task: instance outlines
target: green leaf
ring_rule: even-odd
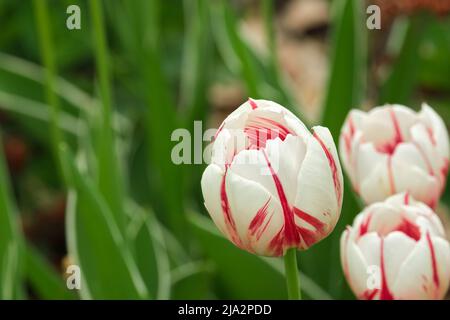
[[[126,222],[124,212],[124,193],[122,180],[121,173],[117,158],[117,153],[114,133],[112,129],[113,119],[112,92],[110,82],[110,65],[104,25],[102,5],[100,0],[91,0],[89,4],[91,14],[96,63],[96,69],[98,73],[101,99],[101,128],[99,145],[97,149],[98,169],[98,183],[99,189],[111,211],[117,226],[122,234],[125,234]]]
[[[133,245],[135,259],[140,272],[151,295],[157,299],[169,299],[170,295],[171,278],[170,273],[170,264],[163,233],[158,222],[152,213],[148,212],[133,203],[128,210],[132,213],[133,219],[128,228],[129,236]]]
[[[244,81],[247,88],[247,94],[253,98],[273,100],[283,105],[294,113],[298,115],[298,111],[291,95],[282,81],[273,49],[268,59],[264,59],[255,53],[248,45],[241,36],[239,29],[238,19],[229,1],[220,0],[210,3],[211,17],[211,23],[214,34],[216,45],[225,63],[232,72],[240,76]],[[266,22],[266,30],[272,35],[269,38],[269,48],[274,45],[274,34],[271,27]],[[271,7],[266,3],[263,8],[266,19],[269,12],[269,19]]]
[[[173,131],[179,127],[179,123],[172,94],[163,69],[163,55],[161,49],[159,30],[160,12],[156,1],[141,2],[133,1],[128,1],[125,5],[124,11],[133,28],[132,36],[134,41],[127,41],[125,45],[132,46],[125,49],[136,53],[136,62],[138,71],[145,88],[142,93],[147,104],[145,119],[145,124],[147,132],[148,153],[151,161],[148,161],[149,171],[152,176],[150,180],[156,185],[157,195],[163,204],[164,210],[157,212],[159,218],[170,227],[176,236],[186,238],[186,221],[183,206],[184,199],[183,194],[183,175],[182,168],[174,164],[171,158],[172,146],[171,136]]]
[[[37,293],[39,299],[46,299],[55,300],[57,299],[72,300],[77,298],[75,292],[68,289],[64,280],[62,277],[44,257],[31,245],[27,244],[25,248],[26,276],[30,283],[35,293]]]
[[[220,285],[224,292],[219,298],[236,299],[287,299],[287,294],[284,275],[284,271],[281,259],[273,258],[264,258],[251,254],[236,247],[219,233],[210,220],[198,214],[192,213],[189,220],[205,254],[215,262],[215,268],[219,275]],[[302,291],[306,297],[314,299],[329,299],[330,297],[306,275],[300,273],[300,277],[302,284]]]
[[[16,209],[13,201],[3,153],[2,143],[0,138],[0,299],[10,299],[15,298],[16,290],[20,284],[21,279],[20,254],[20,241],[18,232],[18,228],[16,220]]]
[[[33,121],[30,123],[37,127],[38,132],[42,132],[43,140],[48,138],[47,131],[48,131],[46,127],[51,120],[50,115],[49,106],[45,104],[19,96],[5,92],[0,89],[0,109],[5,110],[13,114]],[[58,124],[59,128],[70,135],[77,135],[85,129],[85,124],[81,121],[68,113],[60,112]]]
[[[241,38],[237,29],[237,19],[228,1],[221,0],[210,3],[211,10],[212,24],[215,32],[217,47],[222,51],[222,55],[226,63],[230,66],[232,70],[241,75],[247,87],[247,91],[250,96],[256,98],[262,98],[262,93],[260,79],[263,79],[259,73],[247,47]]]
[[[419,47],[423,39],[425,32],[424,16],[415,16],[407,21],[406,30],[403,35],[403,39],[395,39],[394,41],[402,43],[400,51],[391,67],[390,73],[380,90],[379,104],[390,103],[399,103],[408,105],[411,100],[414,89],[417,84],[420,64],[419,53]]]
[[[209,67],[211,63],[212,48],[211,43],[211,34],[210,29],[205,27],[209,21],[209,0],[184,0],[184,6],[186,30],[184,40],[183,65],[181,72],[180,96],[180,101],[181,107],[187,111],[186,126],[192,127],[194,120],[204,120],[206,116],[207,100],[207,90],[209,74]]]
[[[172,290],[171,299],[176,300],[192,300],[211,299],[211,290],[212,266],[202,261],[200,262],[193,262],[182,265],[172,271]]]
[[[359,107],[363,97],[365,96],[366,82],[367,40],[366,25],[361,1],[343,0],[337,0],[333,2],[334,6],[331,62],[330,72],[323,110],[322,125],[328,127],[337,143],[341,127],[350,109]]]
[[[69,194],[69,198],[66,216],[66,233],[69,255],[80,268],[82,281],[81,298],[106,299],[131,299],[148,298],[148,293],[131,252],[117,224],[111,211],[93,182],[87,177],[80,173],[67,149],[63,147],[60,149],[66,174],[73,190]]]

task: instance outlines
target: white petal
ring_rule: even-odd
[[[425,102],[422,106],[422,109],[419,114],[422,120],[426,123],[427,127],[431,129],[434,139],[436,142],[436,146],[439,152],[442,157],[449,158],[449,141],[447,129],[445,124],[441,117],[428,105]]]
[[[243,248],[260,255],[272,256],[274,253],[269,246],[271,241],[282,228],[284,221],[282,209],[276,197],[275,198],[259,184],[253,181],[245,179],[229,170],[227,174],[226,185],[226,190],[230,207],[231,214],[233,217],[238,235],[241,240]]]
[[[235,154],[239,153],[241,150],[245,149],[247,138],[243,131],[239,129],[222,129],[214,141],[212,149],[211,159],[211,163],[214,163],[220,166],[224,171],[225,165],[231,162]]]
[[[360,194],[361,196],[367,204],[373,203],[377,201],[381,201],[386,198],[391,194],[391,184],[389,176],[388,165],[388,158],[383,156],[383,160],[379,162],[373,162],[374,167],[368,175],[364,175],[359,177],[360,183]],[[361,161],[361,163],[367,163],[368,159],[367,161]],[[360,174],[363,174],[362,170]],[[363,166],[360,164],[361,168]]]
[[[240,106],[227,116],[223,123],[222,129],[243,129],[244,126],[249,114],[252,112],[252,108],[249,102],[249,100],[247,100],[247,101],[240,105]]]
[[[357,244],[361,251],[368,266],[373,265],[380,266],[380,238],[376,232],[369,232],[358,239]]]
[[[437,149],[430,140],[428,132],[425,126],[422,123],[414,125],[411,129],[411,134],[412,138],[411,143],[413,143],[420,152],[422,160],[423,158],[427,165],[426,172],[432,175],[434,175],[440,178],[440,170],[442,166],[444,161],[442,157],[439,153]]]
[[[298,184],[297,195],[295,201],[295,207],[324,223],[326,227],[325,237],[334,227],[340,214],[342,194],[343,189],[342,174],[336,152],[335,147],[328,129],[320,127],[315,127],[314,130],[317,136],[309,138],[306,154],[302,164],[298,178]],[[296,224],[300,227],[308,228],[313,230],[312,226],[296,216]]]
[[[394,112],[395,120],[398,124],[401,134],[403,140],[406,141],[410,139],[410,127],[414,125],[418,120],[417,114],[411,109],[407,107],[402,105],[394,104],[392,107]]]
[[[216,225],[223,234],[227,235],[227,230],[225,225],[224,216],[221,204],[221,186],[224,172],[222,171],[220,167],[214,164],[210,164],[205,170],[202,176],[201,185],[204,201],[205,206],[209,213],[212,219]]]
[[[351,229],[351,227],[347,227],[347,228],[342,234],[340,238],[340,256],[341,264],[343,272],[347,279],[349,279],[347,261],[347,247],[350,235]]]
[[[439,288],[436,294],[438,298],[442,298],[447,292],[449,287],[450,281],[450,247],[449,242],[439,237],[432,237],[431,238],[433,246],[435,252],[436,262],[436,266],[438,270]]]
[[[268,141],[266,147],[266,153],[272,167],[272,168],[280,181],[289,204],[293,204],[297,193],[297,177],[304,158],[306,153],[306,146],[303,141],[303,139],[297,136],[288,135],[284,141],[281,141],[278,137],[277,139]],[[267,170],[267,174],[271,176],[270,170]],[[271,177],[274,186],[273,178]]]
[[[369,226],[368,228],[368,232],[372,231],[376,231],[380,235],[385,236],[399,225],[402,221],[402,209],[403,208],[389,205],[384,202],[380,203],[376,203],[369,207],[369,208],[372,213]]]
[[[262,150],[257,150],[253,149],[251,150],[246,150],[242,151],[235,156],[230,166],[229,170],[245,179],[256,182],[263,186],[272,196],[276,197],[278,196],[277,191],[273,178],[270,174],[266,160],[264,154]]]
[[[397,299],[441,299],[445,292],[443,292],[448,286],[448,276],[444,273],[449,273],[443,268],[448,268],[448,243],[443,245],[442,239],[433,237],[431,239],[432,246],[435,254],[435,262],[438,269],[438,277],[442,275],[442,280],[447,282],[447,283],[441,283],[441,278],[438,278],[439,285],[437,288],[435,281],[434,265],[429,243],[426,236],[422,236],[414,248],[409,256],[405,259],[400,268],[397,279],[391,291]]]
[[[367,289],[367,284],[369,274],[367,272],[367,264],[364,258],[362,253],[358,247],[353,241],[349,241],[346,248],[347,265],[348,269],[349,281],[348,281],[353,291],[358,298],[362,296]]]
[[[394,179],[395,188],[396,192],[408,191],[412,195],[418,200],[422,201],[431,206],[435,206],[435,205],[440,193],[440,184],[437,178],[428,174],[417,166],[411,166],[400,159],[396,158],[393,158],[392,163],[392,172]]]
[[[400,270],[400,268],[403,262],[409,255],[416,245],[416,241],[405,235],[404,233],[395,231],[391,233],[386,237],[384,239],[383,251],[384,257],[384,269],[387,282],[389,289],[393,288],[394,285]]]
[[[400,143],[396,148],[394,153],[392,156],[392,160],[393,164],[396,163],[403,165],[416,166],[425,172],[429,170],[427,163],[428,160],[421,154],[419,150],[414,144],[410,143]]]

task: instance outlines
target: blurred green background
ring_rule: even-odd
[[[288,107],[310,126],[318,124],[328,125],[336,141],[347,111],[355,107],[366,109],[381,103],[402,103],[417,109],[425,100],[450,124],[450,5],[447,1],[273,0],[168,0],[89,0],[0,0],[0,127],[2,147],[0,151],[0,299],[282,299],[287,298],[282,260],[253,256],[236,248],[219,234],[203,207],[200,180],[204,165],[192,164],[174,165],[170,157],[175,141],[170,141],[173,129],[185,128],[193,132],[194,120],[203,121],[203,129],[217,128],[224,117],[249,97],[273,100]],[[343,211],[336,229],[329,237],[305,252],[298,252],[303,296],[308,299],[354,299],[343,278],[339,258],[339,236],[360,209],[346,182]],[[81,9],[81,30],[70,30],[66,27],[67,7],[76,3]],[[381,30],[368,30],[366,8],[371,3],[381,7]],[[81,290],[68,290],[66,283],[68,265],[78,265],[81,271]],[[448,228],[450,194],[448,186],[438,212]]]

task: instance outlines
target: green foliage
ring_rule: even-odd
[[[16,220],[16,209],[12,199],[9,181],[6,170],[3,152],[0,148],[0,299],[12,299],[17,296],[17,291],[21,285],[22,276],[21,272],[20,261],[21,249],[20,251],[21,242]]]
[[[200,181],[203,165],[177,166],[172,163],[171,152],[177,141],[170,141],[174,129],[185,128],[193,134],[193,120],[209,120],[212,114],[208,94],[210,83],[233,77],[241,80],[248,96],[277,101],[301,116],[299,107],[286,87],[276,50],[275,9],[273,0],[261,0],[260,12],[267,39],[268,55],[261,55],[247,43],[240,30],[241,13],[230,1],[184,0],[178,7],[167,1],[79,1],[82,11],[82,30],[68,32],[60,15],[70,1],[56,2],[33,0],[33,11],[20,1],[0,4],[0,18],[6,27],[0,35],[0,110],[9,116],[2,130],[22,133],[30,140],[32,157],[40,152],[45,166],[33,162],[28,171],[46,171],[35,175],[59,181],[51,186],[68,193],[65,214],[65,233],[67,245],[67,262],[80,266],[82,283],[80,292],[68,290],[62,273],[49,262],[46,246],[25,241],[16,220],[24,215],[19,184],[29,183],[31,173],[15,175],[11,186],[2,149],[0,147],[0,298],[83,299],[287,299],[284,270],[281,259],[258,257],[238,249],[221,235],[210,220],[202,215]],[[439,94],[431,95],[430,102],[447,121],[450,108],[449,20],[420,15],[403,19],[404,32],[392,32],[388,39],[398,49],[387,53],[394,58],[380,87],[379,102],[408,103],[423,91],[439,90]],[[360,107],[366,98],[368,34],[366,28],[363,1],[333,0],[332,4],[331,39],[329,77],[323,103],[321,124],[329,128],[336,142],[343,122],[350,109]],[[302,294],[307,299],[353,298],[343,276],[339,258],[339,239],[342,232],[360,210],[349,181],[345,179],[345,188],[341,218],[331,236],[306,251],[298,253]],[[450,194],[448,186],[443,199],[450,204]],[[61,174],[54,167],[61,166]]]

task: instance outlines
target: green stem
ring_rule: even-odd
[[[49,23],[50,19],[48,9],[48,5],[46,0],[34,0],[33,2],[39,41],[41,55],[43,64],[45,68],[45,87],[46,99],[51,109],[50,120],[52,151],[56,160],[60,174],[62,174],[62,169],[61,162],[58,155],[58,147],[62,141],[63,137],[58,124],[58,120],[60,108],[59,100],[55,90],[56,66],[54,54],[55,50],[53,44],[50,26]]]
[[[287,251],[284,257],[286,279],[288,295],[289,300],[301,300],[300,283],[298,274],[297,263],[296,248],[291,248],[287,250]]]

